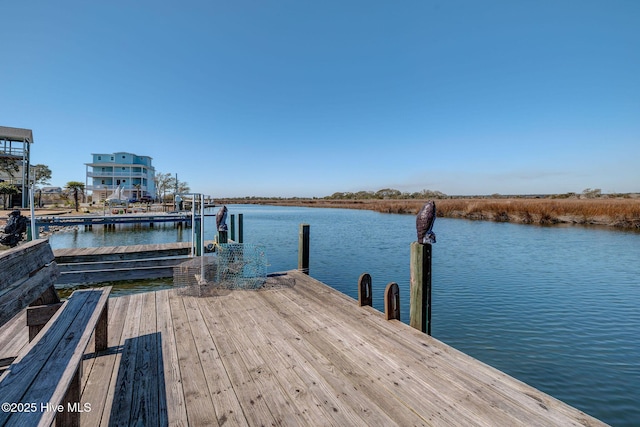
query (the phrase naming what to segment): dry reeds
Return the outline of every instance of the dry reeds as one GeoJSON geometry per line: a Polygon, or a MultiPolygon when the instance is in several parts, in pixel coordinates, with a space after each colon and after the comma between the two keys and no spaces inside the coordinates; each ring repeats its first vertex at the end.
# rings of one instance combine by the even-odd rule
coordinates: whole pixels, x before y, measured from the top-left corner
{"type": "Polygon", "coordinates": [[[573,223],[578,224],[594,224],[607,225],[628,228],[640,228],[640,200],[635,199],[473,199],[455,199],[451,200],[441,200],[438,206],[438,212],[443,216],[463,218],[541,224],[573,223]]]}
{"type": "MultiPolygon", "coordinates": [[[[443,217],[523,223],[528,224],[558,224],[562,223],[604,225],[622,228],[640,229],[640,199],[636,198],[560,199],[548,198],[451,198],[436,200],[438,216],[443,217]]],[[[427,200],[404,199],[382,200],[377,199],[367,200],[294,199],[252,201],[256,203],[267,204],[357,209],[366,209],[384,213],[416,214],[427,200]]]]}
{"type": "MultiPolygon", "coordinates": [[[[526,199],[445,199],[436,201],[438,216],[447,217],[540,224],[552,224],[565,223],[606,225],[627,228],[640,228],[640,200],[636,199],[526,199]]],[[[415,213],[420,208],[416,206],[415,213]]]]}

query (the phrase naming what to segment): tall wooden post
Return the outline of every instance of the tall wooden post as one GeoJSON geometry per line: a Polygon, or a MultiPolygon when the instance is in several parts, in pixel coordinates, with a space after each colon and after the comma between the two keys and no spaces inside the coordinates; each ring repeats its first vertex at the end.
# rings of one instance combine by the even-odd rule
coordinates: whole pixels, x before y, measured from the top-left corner
{"type": "Polygon", "coordinates": [[[238,215],[238,243],[243,243],[243,215],[244,214],[240,213],[238,215]]]}
{"type": "Polygon", "coordinates": [[[420,330],[431,336],[431,274],[432,244],[423,244],[411,242],[410,275],[410,326],[420,330]]]}
{"type": "Polygon", "coordinates": [[[306,274],[309,274],[309,249],[310,227],[308,224],[300,224],[299,231],[299,239],[298,262],[298,270],[306,274]]]}

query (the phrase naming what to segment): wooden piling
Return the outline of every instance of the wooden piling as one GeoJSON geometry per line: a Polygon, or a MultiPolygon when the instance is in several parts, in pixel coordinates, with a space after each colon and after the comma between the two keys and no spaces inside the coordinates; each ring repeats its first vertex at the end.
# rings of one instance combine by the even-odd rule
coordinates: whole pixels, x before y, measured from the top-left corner
{"type": "Polygon", "coordinates": [[[230,239],[233,241],[235,241],[235,214],[231,214],[230,217],[230,239]]]}
{"type": "Polygon", "coordinates": [[[369,273],[364,273],[359,277],[358,286],[358,300],[360,306],[372,306],[372,279],[369,273]]]}
{"type": "Polygon", "coordinates": [[[432,248],[431,244],[421,244],[417,242],[411,243],[410,274],[410,326],[420,330],[425,333],[431,336],[431,270],[432,248]]]}
{"type": "Polygon", "coordinates": [[[390,282],[387,286],[385,290],[384,300],[385,316],[386,320],[391,320],[395,319],[400,320],[400,297],[399,288],[398,284],[394,282],[390,282]]]}
{"type": "Polygon", "coordinates": [[[308,224],[300,224],[299,231],[299,239],[298,262],[298,270],[306,274],[309,274],[309,249],[310,227],[308,224]]]}
{"type": "Polygon", "coordinates": [[[238,215],[238,243],[243,243],[243,215],[244,214],[240,213],[238,215]]]}
{"type": "Polygon", "coordinates": [[[202,256],[202,237],[200,223],[201,219],[196,219],[194,224],[195,230],[195,243],[194,241],[195,247],[195,255],[198,256],[202,256]]]}

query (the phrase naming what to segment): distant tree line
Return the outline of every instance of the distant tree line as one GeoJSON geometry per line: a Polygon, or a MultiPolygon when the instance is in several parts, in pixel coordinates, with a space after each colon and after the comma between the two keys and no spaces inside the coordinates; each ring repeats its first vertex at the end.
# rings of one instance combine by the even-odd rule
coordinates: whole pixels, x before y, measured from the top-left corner
{"type": "MultiPolygon", "coordinates": [[[[576,198],[625,197],[630,197],[630,194],[612,194],[606,195],[602,193],[600,189],[592,189],[588,188],[579,193],[571,192],[560,194],[500,194],[496,193],[489,195],[472,195],[462,196],[448,195],[440,191],[424,189],[417,192],[403,192],[399,190],[390,188],[386,188],[376,191],[336,192],[326,197],[312,197],[313,200],[409,200],[413,199],[417,200],[436,199],[474,199],[478,198],[485,199],[536,198],[553,198],[557,199],[576,198]]],[[[228,200],[244,200],[248,201],[263,200],[272,200],[276,201],[285,200],[306,200],[310,198],[306,197],[284,197],[247,196],[243,197],[233,197],[228,200]]]]}
{"type": "Polygon", "coordinates": [[[489,195],[459,196],[451,196],[439,191],[429,190],[425,189],[418,192],[402,192],[396,189],[386,188],[377,191],[337,192],[329,196],[325,196],[324,199],[329,200],[380,200],[425,199],[478,198],[506,199],[509,198],[555,198],[559,199],[572,198],[590,199],[612,197],[618,197],[627,198],[631,196],[629,193],[619,194],[617,193],[605,194],[598,188],[586,188],[580,193],[571,192],[560,194],[533,194],[505,195],[496,193],[489,195]]]}
{"type": "Polygon", "coordinates": [[[397,199],[430,199],[447,198],[448,196],[442,192],[424,189],[424,190],[417,192],[401,192],[400,190],[388,188],[384,188],[377,191],[339,192],[334,193],[330,196],[326,196],[325,199],[334,200],[364,200],[368,199],[372,200],[397,199]]]}

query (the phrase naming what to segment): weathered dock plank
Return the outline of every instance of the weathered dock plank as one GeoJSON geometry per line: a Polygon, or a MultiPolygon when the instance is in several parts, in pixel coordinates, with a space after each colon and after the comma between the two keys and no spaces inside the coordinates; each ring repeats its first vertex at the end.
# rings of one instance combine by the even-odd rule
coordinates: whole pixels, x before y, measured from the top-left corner
{"type": "MultiPolygon", "coordinates": [[[[77,226],[108,226],[106,225],[114,226],[120,224],[135,224],[176,223],[191,224],[192,220],[191,214],[185,213],[164,213],[158,214],[141,212],[133,214],[99,215],[72,215],[50,216],[40,216],[35,218],[36,227],[45,227],[45,229],[52,226],[62,227],[77,226]]],[[[199,221],[199,216],[196,216],[196,220],[199,221]]]]}
{"type": "Polygon", "coordinates": [[[239,350],[236,346],[231,334],[222,321],[220,310],[223,304],[220,300],[214,299],[211,305],[205,303],[201,305],[205,321],[212,332],[219,355],[237,399],[243,415],[249,425],[270,425],[264,423],[272,423],[274,419],[264,399],[258,398],[259,394],[253,384],[253,380],[244,363],[240,358],[239,350]]]}
{"type": "MultiPolygon", "coordinates": [[[[436,413],[450,425],[473,425],[477,413],[488,405],[473,394],[469,388],[460,386],[459,382],[432,373],[428,376],[415,376],[414,372],[424,370],[425,361],[418,358],[424,351],[416,346],[402,349],[392,336],[388,336],[375,327],[376,319],[382,323],[381,313],[370,311],[366,317],[367,321],[354,322],[348,309],[354,306],[355,301],[346,302],[341,298],[333,298],[331,292],[320,292],[318,298],[314,298],[310,289],[298,288],[300,295],[294,294],[305,309],[322,323],[334,320],[339,325],[352,321],[353,330],[330,326],[326,332],[328,341],[335,344],[338,352],[347,364],[355,364],[365,359],[370,363],[361,365],[365,376],[374,377],[382,370],[389,373],[385,376],[379,376],[375,381],[376,385],[390,394],[400,403],[412,406],[414,411],[420,416],[425,424],[430,424],[431,414],[436,413]],[[331,305],[339,309],[331,311],[330,315],[320,307],[331,305]],[[421,403],[427,395],[428,404],[421,403]],[[307,303],[316,299],[315,304],[307,303]]],[[[518,422],[506,414],[496,411],[488,425],[512,425],[518,422]]]]}
{"type": "Polygon", "coordinates": [[[64,248],[54,249],[53,253],[58,264],[66,264],[113,261],[156,258],[188,255],[191,250],[191,242],[175,242],[175,243],[141,245],[115,246],[92,247],[82,248],[64,248]]]}
{"type": "Polygon", "coordinates": [[[176,342],[178,349],[178,362],[181,376],[188,421],[190,425],[200,425],[215,426],[219,424],[213,408],[212,400],[206,380],[206,374],[203,369],[196,343],[199,338],[198,333],[194,336],[182,298],[170,298],[170,306],[174,322],[176,342]]]}
{"type": "Polygon", "coordinates": [[[308,425],[311,421],[305,412],[305,407],[298,407],[295,402],[287,393],[277,373],[273,371],[274,367],[267,364],[263,354],[274,349],[263,349],[254,341],[249,338],[246,332],[249,327],[243,312],[235,312],[228,307],[233,301],[233,296],[226,300],[227,304],[219,305],[220,319],[237,350],[239,357],[231,355],[233,359],[241,361],[244,368],[249,374],[250,380],[247,387],[242,388],[245,393],[240,397],[241,403],[245,409],[245,413],[250,412],[256,401],[264,402],[276,424],[287,425],[308,425]]]}
{"type": "MultiPolygon", "coordinates": [[[[346,355],[343,350],[354,344],[355,337],[350,337],[347,343],[335,337],[332,331],[344,327],[343,323],[334,318],[328,318],[325,322],[315,316],[317,312],[309,302],[297,300],[287,293],[273,292],[264,296],[275,308],[286,309],[287,323],[301,336],[308,345],[310,354],[321,356],[319,368],[329,369],[344,378],[342,384],[335,384],[335,392],[348,404],[354,404],[360,415],[365,420],[367,425],[426,425],[426,421],[415,412],[405,408],[402,402],[397,400],[393,395],[389,395],[387,388],[381,384],[382,372],[365,359],[354,360],[346,355]]],[[[296,291],[302,284],[303,280],[296,280],[296,291]]]]}
{"type": "Polygon", "coordinates": [[[134,391],[132,413],[128,425],[159,425],[160,414],[158,410],[160,400],[167,400],[159,391],[165,390],[160,385],[159,380],[164,385],[164,376],[157,376],[158,372],[164,372],[162,359],[158,350],[162,345],[160,336],[157,332],[156,305],[156,293],[144,293],[144,304],[139,333],[139,349],[136,355],[136,367],[134,377],[134,391]]]}
{"type": "Polygon", "coordinates": [[[129,268],[108,263],[102,266],[102,269],[97,268],[85,270],[69,270],[60,274],[55,285],[83,284],[100,283],[104,282],[128,280],[141,280],[148,279],[169,278],[173,276],[174,267],[190,259],[187,257],[180,259],[176,259],[152,261],[146,261],[141,263],[133,264],[129,268]]]}
{"type": "Polygon", "coordinates": [[[126,315],[127,318],[123,330],[119,347],[120,356],[118,362],[111,378],[111,387],[113,387],[113,395],[110,412],[107,417],[102,419],[108,420],[108,425],[129,425],[129,420],[132,414],[133,399],[134,395],[136,367],[135,360],[138,349],[140,333],[140,325],[143,312],[144,294],[135,294],[130,297],[129,304],[126,315]]]}
{"type": "Polygon", "coordinates": [[[120,355],[121,348],[120,343],[130,298],[112,298],[109,303],[108,342],[108,351],[98,356],[93,353],[93,347],[87,350],[91,357],[86,358],[83,367],[82,389],[85,402],[91,403],[92,410],[81,413],[81,425],[88,425],[97,426],[108,422],[113,392],[110,392],[111,377],[120,355]]]}
{"type": "Polygon", "coordinates": [[[122,331],[116,339],[110,329],[109,351],[96,357],[86,373],[82,401],[92,403],[92,411],[81,418],[91,425],[128,424],[139,422],[163,425],[251,425],[352,425],[356,426],[457,425],[485,426],[502,425],[557,425],[600,426],[601,422],[396,320],[387,321],[382,314],[369,307],[359,307],[356,301],[299,272],[286,272],[281,287],[256,291],[218,291],[215,295],[198,298],[173,290],[115,298],[110,314],[110,327],[122,331]]]}
{"type": "Polygon", "coordinates": [[[70,272],[80,273],[81,272],[92,273],[97,271],[120,270],[129,270],[133,268],[141,268],[172,267],[187,260],[192,259],[187,255],[182,256],[131,260],[114,261],[96,262],[88,262],[73,264],[62,264],[58,266],[60,273],[64,275],[65,273],[70,272]]]}
{"type": "MultiPolygon", "coordinates": [[[[283,380],[294,400],[303,400],[316,414],[319,410],[321,414],[320,419],[326,419],[328,424],[338,425],[363,426],[372,425],[361,418],[355,410],[340,397],[342,391],[348,390],[351,385],[344,377],[338,377],[329,362],[318,357],[317,352],[309,350],[299,334],[278,316],[277,312],[264,301],[257,298],[243,298],[239,295],[226,304],[236,315],[252,320],[246,329],[252,333],[252,342],[258,342],[268,360],[268,364],[283,380]],[[326,381],[328,377],[332,377],[330,381],[326,381]]],[[[366,408],[366,404],[363,400],[362,407],[366,408]]]]}
{"type": "Polygon", "coordinates": [[[16,357],[22,348],[28,344],[28,337],[29,339],[28,329],[26,326],[26,309],[24,309],[5,324],[0,327],[0,370],[6,364],[2,361],[8,361],[16,357]]]}
{"type": "MultiPolygon", "coordinates": [[[[456,409],[456,418],[460,418],[460,412],[471,410],[472,418],[477,418],[476,412],[488,407],[493,407],[491,425],[519,424],[536,425],[547,425],[548,419],[536,424],[536,414],[542,408],[555,408],[547,416],[557,424],[568,425],[583,425],[571,422],[562,415],[556,416],[555,411],[569,415],[574,409],[544,393],[532,393],[531,387],[436,340],[396,320],[386,321],[380,313],[367,306],[364,310],[354,310],[354,300],[323,285],[319,286],[296,286],[297,293],[286,294],[288,298],[297,298],[307,311],[312,307],[321,308],[315,316],[346,323],[350,323],[362,341],[352,348],[367,348],[376,352],[378,363],[387,363],[396,359],[409,369],[396,368],[400,374],[408,371],[429,369],[429,375],[423,378],[417,388],[422,393],[430,389],[434,394],[433,399],[438,400],[445,396],[450,400],[451,405],[458,406],[460,402],[464,403],[464,410],[456,409]],[[335,307],[330,313],[321,307],[335,307]],[[494,386],[486,393],[488,382],[494,386]],[[352,322],[355,317],[361,321],[352,322]]],[[[345,338],[338,335],[335,339],[341,342],[345,338]]]]}
{"type": "Polygon", "coordinates": [[[174,267],[190,259],[192,248],[191,242],[177,242],[175,243],[138,245],[56,249],[54,253],[60,274],[56,282],[57,285],[63,285],[80,283],[85,284],[113,281],[151,279],[172,277],[174,267]]]}
{"type": "Polygon", "coordinates": [[[221,331],[217,328],[219,324],[211,326],[206,323],[204,314],[196,298],[187,298],[184,302],[192,332],[198,338],[194,340],[203,370],[206,374],[205,379],[212,401],[214,411],[219,425],[247,426],[248,424],[237,396],[217,347],[215,337],[221,331]]]}
{"type": "MultiPolygon", "coordinates": [[[[178,351],[173,318],[171,312],[168,292],[158,292],[156,298],[156,305],[158,332],[160,337],[159,346],[160,356],[163,363],[158,365],[158,370],[157,374],[159,378],[164,378],[165,390],[164,394],[165,400],[160,399],[158,407],[160,426],[169,425],[180,427],[188,425],[188,421],[180,371],[178,355],[178,351]]],[[[158,386],[162,387],[162,383],[158,386]]]]}

